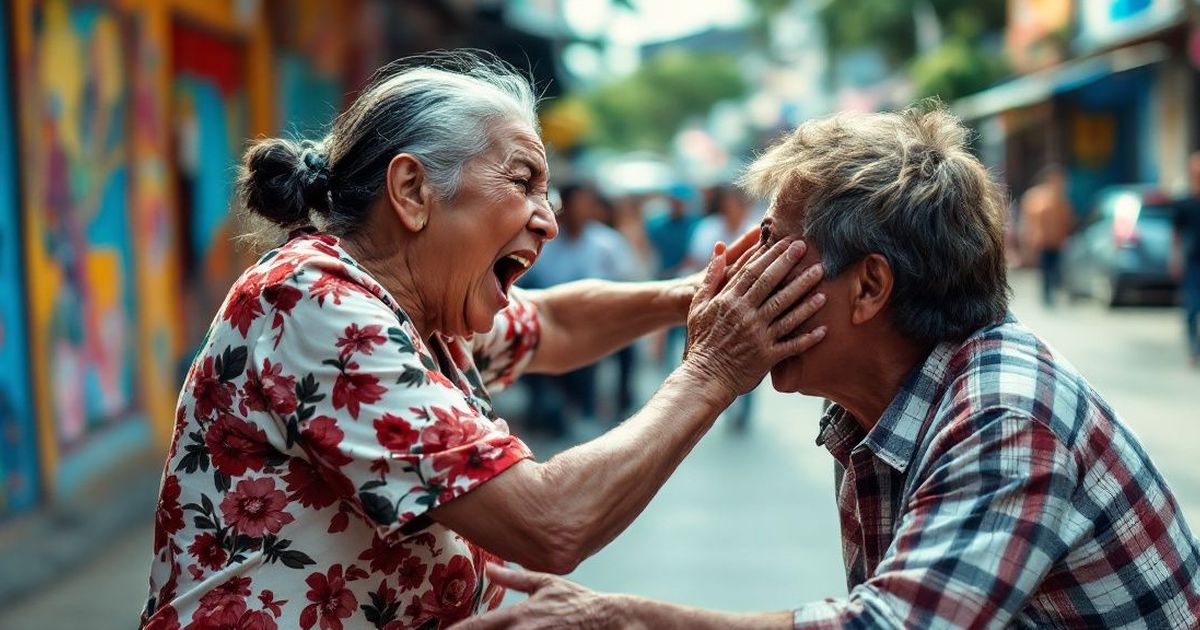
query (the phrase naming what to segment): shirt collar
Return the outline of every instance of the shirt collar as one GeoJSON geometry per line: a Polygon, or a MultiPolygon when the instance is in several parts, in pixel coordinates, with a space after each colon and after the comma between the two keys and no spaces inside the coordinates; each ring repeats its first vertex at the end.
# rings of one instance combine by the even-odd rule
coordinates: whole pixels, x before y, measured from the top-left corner
{"type": "Polygon", "coordinates": [[[946,376],[948,365],[959,344],[943,343],[935,347],[922,363],[912,371],[875,426],[865,435],[860,425],[846,409],[836,404],[831,404],[822,419],[822,430],[817,443],[823,443],[835,458],[844,465],[848,465],[850,452],[861,443],[891,467],[901,473],[905,472],[915,451],[922,427],[947,387],[946,376]]]}

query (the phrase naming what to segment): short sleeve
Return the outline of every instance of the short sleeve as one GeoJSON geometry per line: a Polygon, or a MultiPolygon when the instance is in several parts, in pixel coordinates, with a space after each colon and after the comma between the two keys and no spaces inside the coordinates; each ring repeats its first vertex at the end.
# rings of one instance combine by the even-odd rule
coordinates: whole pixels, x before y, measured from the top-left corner
{"type": "Polygon", "coordinates": [[[537,306],[528,291],[513,286],[509,293],[509,305],[497,314],[492,330],[487,333],[474,335],[471,341],[473,359],[486,388],[493,393],[510,385],[526,370],[534,355],[540,340],[541,328],[537,306]]]}
{"type": "Polygon", "coordinates": [[[526,446],[509,432],[504,422],[490,420],[435,368],[410,322],[355,278],[347,266],[334,264],[304,265],[276,290],[296,291],[289,312],[278,314],[256,343],[252,363],[265,390],[285,399],[294,391],[292,403],[275,407],[272,413],[284,433],[294,475],[321,487],[300,500],[329,501],[329,494],[348,502],[386,536],[433,508],[466,493],[531,454],[526,446]]]}

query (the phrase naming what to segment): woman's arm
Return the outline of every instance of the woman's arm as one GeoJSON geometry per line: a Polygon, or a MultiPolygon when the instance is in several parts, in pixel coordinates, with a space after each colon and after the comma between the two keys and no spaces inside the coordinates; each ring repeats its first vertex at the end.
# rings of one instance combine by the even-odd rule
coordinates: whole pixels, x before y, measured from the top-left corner
{"type": "Polygon", "coordinates": [[[755,630],[792,629],[794,614],[790,611],[763,613],[731,613],[690,607],[628,595],[596,593],[564,579],[544,574],[518,571],[497,565],[489,565],[487,571],[494,582],[506,588],[529,594],[529,598],[515,605],[471,618],[455,626],[454,630],[485,630],[493,628],[528,629],[553,627],[636,629],[755,630]]]}
{"type": "Polygon", "coordinates": [[[644,335],[666,327],[684,323],[695,287],[691,277],[653,282],[616,282],[600,280],[581,280],[530,293],[537,307],[541,326],[541,340],[527,371],[554,374],[564,373],[593,362],[625,346],[644,335]]]}
{"type": "MultiPolygon", "coordinates": [[[[541,328],[541,340],[527,371],[538,373],[564,373],[593,362],[627,345],[642,336],[669,326],[684,324],[700,277],[696,275],[671,280],[632,283],[597,280],[583,280],[529,293],[538,310],[541,328]]],[[[726,262],[731,265],[753,245],[757,237],[757,230],[751,230],[725,251],[726,262]]]]}
{"type": "Polygon", "coordinates": [[[801,300],[820,280],[820,266],[809,269],[775,290],[803,255],[803,245],[781,242],[768,251],[760,251],[717,293],[725,275],[723,257],[715,256],[689,316],[689,354],[642,410],[604,436],[566,451],[543,464],[522,461],[477,488],[431,511],[433,518],[491,552],[534,569],[564,574],[616,537],[640,512],[725,407],[756,384],[771,367],[783,359],[804,352],[823,337],[823,328],[789,340],[791,333],[824,303],[820,294],[801,300]]]}

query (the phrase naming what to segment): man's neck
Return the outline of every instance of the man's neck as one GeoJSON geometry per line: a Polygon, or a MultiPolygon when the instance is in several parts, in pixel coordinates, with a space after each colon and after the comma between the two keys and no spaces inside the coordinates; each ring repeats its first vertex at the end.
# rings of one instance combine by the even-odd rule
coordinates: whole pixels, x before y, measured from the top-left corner
{"type": "Polygon", "coordinates": [[[896,398],[910,373],[925,360],[932,348],[897,338],[869,345],[873,351],[862,356],[863,361],[844,373],[854,376],[843,379],[827,397],[847,410],[867,433],[877,424],[892,401],[896,398]]]}

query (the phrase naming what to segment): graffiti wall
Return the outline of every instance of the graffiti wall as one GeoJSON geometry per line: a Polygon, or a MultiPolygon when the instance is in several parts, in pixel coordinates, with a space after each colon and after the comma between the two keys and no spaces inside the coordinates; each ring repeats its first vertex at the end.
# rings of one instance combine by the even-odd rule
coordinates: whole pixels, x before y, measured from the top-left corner
{"type": "MultiPolygon", "coordinates": [[[[36,498],[37,484],[37,454],[34,424],[29,396],[25,328],[19,209],[16,184],[15,137],[14,115],[8,81],[0,83],[0,364],[6,367],[0,371],[0,517],[31,507],[36,498]]],[[[0,68],[8,68],[9,26],[8,13],[0,10],[0,68]]]]}
{"type": "Polygon", "coordinates": [[[138,356],[134,259],[130,220],[129,85],[133,32],[130,20],[107,3],[51,0],[20,3],[13,28],[24,29],[17,46],[18,89],[22,135],[21,160],[27,174],[24,180],[26,266],[30,320],[30,341],[44,470],[58,471],[64,460],[81,454],[96,437],[123,423],[139,423],[138,356]]]}
{"type": "Polygon", "coordinates": [[[174,124],[176,194],[183,230],[180,252],[184,281],[188,294],[184,296],[187,332],[181,370],[185,368],[231,284],[249,261],[235,248],[232,238],[238,232],[230,210],[237,167],[248,133],[245,52],[237,40],[224,38],[183,22],[172,24],[172,108],[174,124]]]}

